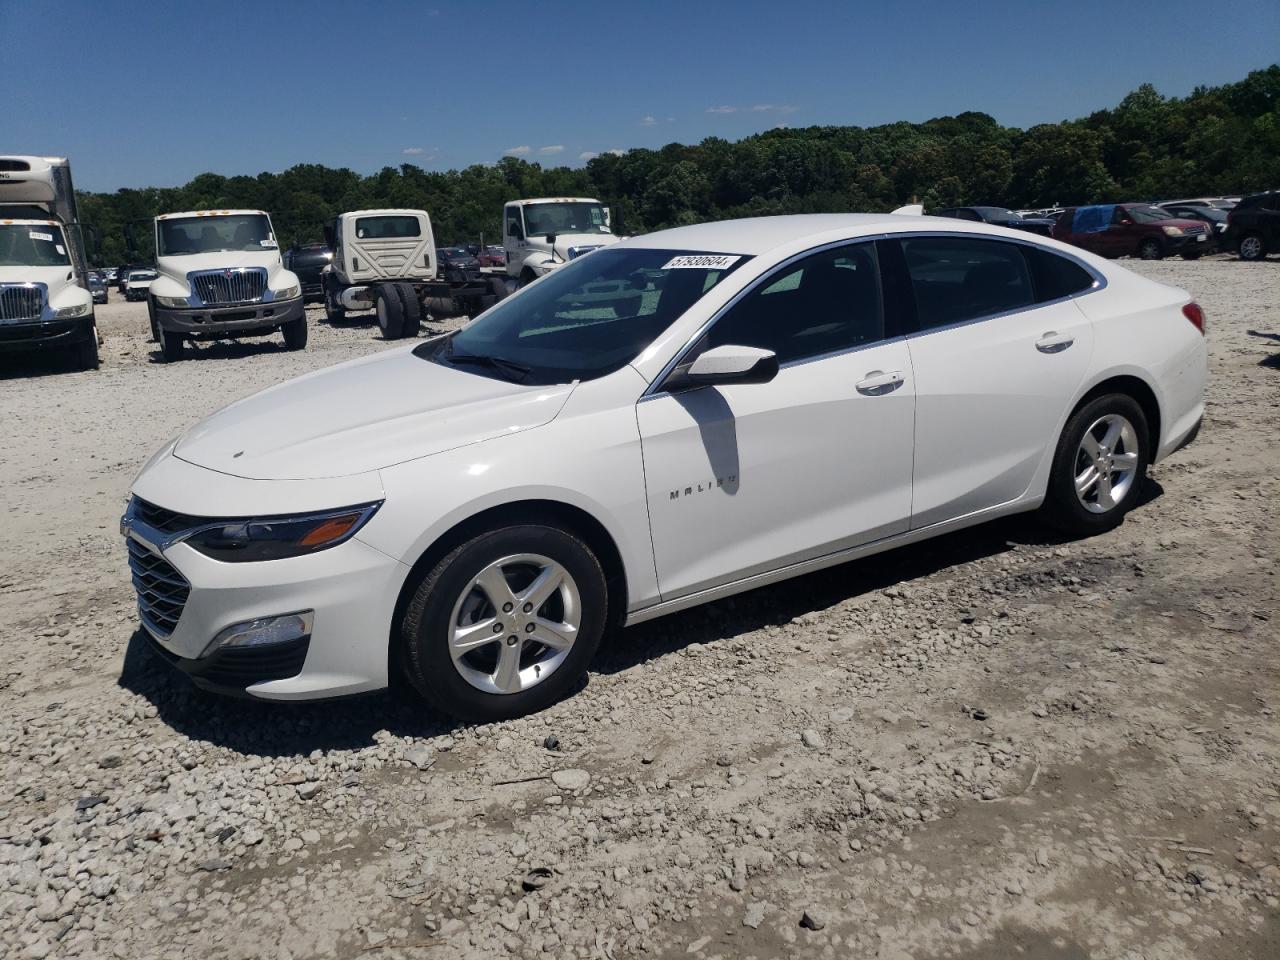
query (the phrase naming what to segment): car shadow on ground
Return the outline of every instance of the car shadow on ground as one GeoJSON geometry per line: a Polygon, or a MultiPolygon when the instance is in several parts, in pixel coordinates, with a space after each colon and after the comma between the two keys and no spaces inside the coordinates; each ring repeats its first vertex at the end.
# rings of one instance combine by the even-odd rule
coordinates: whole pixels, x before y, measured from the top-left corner
{"type": "MultiPolygon", "coordinates": [[[[177,362],[200,360],[227,360],[269,354],[281,354],[290,352],[280,340],[278,332],[273,338],[199,342],[188,342],[184,344],[182,356],[177,362]]],[[[157,344],[152,344],[149,355],[150,362],[159,365],[167,365],[157,344]]]]}
{"type": "MultiPolygon", "coordinates": [[[[1259,365],[1267,368],[1280,370],[1280,352],[1266,356],[1259,361],[1259,365]]],[[[1270,340],[1280,344],[1280,334],[1250,329],[1247,331],[1249,335],[1260,338],[1270,340]]]]}
{"type": "Polygon", "coordinates": [[[32,378],[76,372],[82,372],[70,350],[40,350],[0,354],[0,381],[32,378]]]}
{"type": "MultiPolygon", "coordinates": [[[[692,644],[707,644],[770,626],[788,623],[807,613],[823,610],[840,602],[913,581],[1024,546],[1050,546],[1070,542],[1024,513],[727,598],[608,635],[591,667],[591,674],[612,675],[676,652],[692,644]]],[[[361,749],[377,742],[379,732],[428,739],[443,737],[466,725],[441,714],[409,691],[401,688],[341,700],[278,703],[232,698],[202,691],[155,653],[148,638],[138,628],[128,643],[118,684],[154,705],[162,722],[184,736],[251,755],[268,757],[305,756],[315,750],[361,749]]],[[[1164,493],[1157,481],[1145,481],[1134,509],[1142,509],[1164,493]]]]}

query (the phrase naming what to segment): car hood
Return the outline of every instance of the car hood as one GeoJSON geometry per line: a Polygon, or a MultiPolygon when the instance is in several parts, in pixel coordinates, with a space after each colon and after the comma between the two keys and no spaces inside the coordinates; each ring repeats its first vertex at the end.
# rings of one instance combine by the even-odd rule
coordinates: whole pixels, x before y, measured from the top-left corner
{"type": "Polygon", "coordinates": [[[543,425],[559,414],[573,386],[527,386],[447,367],[422,359],[405,346],[306,375],[238,401],[200,422],[179,440],[173,454],[190,463],[243,478],[265,480],[312,479],[354,475],[543,425]]]}

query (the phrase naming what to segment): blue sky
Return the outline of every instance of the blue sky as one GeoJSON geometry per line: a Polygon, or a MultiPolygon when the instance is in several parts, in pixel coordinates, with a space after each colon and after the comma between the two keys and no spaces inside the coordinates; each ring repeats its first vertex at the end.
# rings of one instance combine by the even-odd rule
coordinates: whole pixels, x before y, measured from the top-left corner
{"type": "Polygon", "coordinates": [[[409,161],[436,170],[492,161],[509,152],[548,164],[579,164],[592,153],[721,137],[735,139],[782,124],[875,124],[979,110],[1018,127],[1078,116],[1113,103],[1144,81],[1171,95],[1233,80],[1280,58],[1280,4],[1273,0],[1050,2],[812,2],[808,0],[667,2],[432,0],[420,3],[346,0],[137,3],[0,0],[0,152],[68,155],[81,189],[177,185],[204,171],[255,174],[310,161],[368,172],[409,161]]]}

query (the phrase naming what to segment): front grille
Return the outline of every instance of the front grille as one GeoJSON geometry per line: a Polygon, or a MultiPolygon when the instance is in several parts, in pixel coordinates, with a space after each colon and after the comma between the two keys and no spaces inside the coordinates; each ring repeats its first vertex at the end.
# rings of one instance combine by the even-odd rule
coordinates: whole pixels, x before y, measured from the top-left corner
{"type": "Polygon", "coordinates": [[[234,305],[260,302],[266,290],[266,270],[261,268],[243,268],[245,269],[212,271],[191,274],[190,279],[194,291],[203,304],[209,306],[234,305]]]}
{"type": "Polygon", "coordinates": [[[186,515],[157,506],[135,496],[133,503],[135,516],[150,526],[165,533],[176,533],[204,525],[210,521],[206,518],[186,515]]]}
{"type": "Polygon", "coordinates": [[[585,246],[577,246],[568,248],[568,258],[571,260],[598,249],[603,245],[587,245],[585,246]]]}
{"type": "Polygon", "coordinates": [[[43,290],[39,287],[28,284],[0,285],[0,321],[27,321],[40,319],[43,305],[43,290]]]}
{"type": "Polygon", "coordinates": [[[139,615],[147,627],[163,638],[169,636],[177,626],[190,591],[190,584],[166,559],[153,553],[132,538],[127,541],[132,581],[138,597],[139,615]]]}

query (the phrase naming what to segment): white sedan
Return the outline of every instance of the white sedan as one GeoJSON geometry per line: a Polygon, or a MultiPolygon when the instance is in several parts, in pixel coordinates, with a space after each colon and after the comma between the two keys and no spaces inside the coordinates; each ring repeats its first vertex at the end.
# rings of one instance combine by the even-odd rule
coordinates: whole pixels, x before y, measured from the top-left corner
{"type": "Polygon", "coordinates": [[[400,673],[438,708],[483,722],[539,709],[570,692],[583,677],[605,631],[1012,513],[1035,510],[1074,535],[1113,528],[1135,504],[1147,467],[1192,439],[1202,418],[1206,363],[1202,313],[1186,293],[1050,239],[975,223],[892,214],[789,216],[684,227],[630,239],[576,260],[498,304],[459,331],[313,373],[232,404],[163,446],[137,477],[123,522],[142,624],[160,654],[203,686],[272,701],[327,697],[379,689],[400,673]]]}

